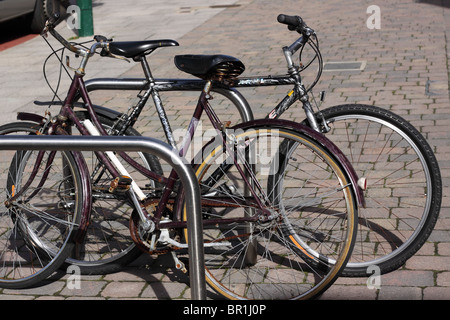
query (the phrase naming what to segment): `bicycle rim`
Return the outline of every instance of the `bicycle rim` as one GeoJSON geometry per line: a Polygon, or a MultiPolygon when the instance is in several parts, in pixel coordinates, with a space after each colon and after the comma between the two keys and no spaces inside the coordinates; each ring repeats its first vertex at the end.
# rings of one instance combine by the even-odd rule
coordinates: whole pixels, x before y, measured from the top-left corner
{"type": "Polygon", "coordinates": [[[235,167],[230,169],[218,180],[213,174],[223,161],[231,161],[223,152],[222,144],[204,153],[204,160],[196,170],[205,203],[209,200],[222,201],[223,206],[219,205],[203,208],[206,276],[209,286],[228,299],[307,299],[317,297],[335,281],[350,255],[354,239],[357,210],[355,205],[354,196],[345,174],[326,150],[302,134],[282,129],[253,128],[235,136],[237,140],[247,141],[244,154],[238,159],[253,167],[253,183],[261,200],[272,217],[268,221],[232,222],[233,218],[254,217],[258,212],[251,200],[250,193],[235,167]],[[281,142],[288,140],[292,142],[288,157],[282,152],[281,142]],[[218,219],[231,219],[228,223],[211,224],[218,219]],[[324,256],[334,262],[323,261],[324,256]]]}
{"type": "Polygon", "coordinates": [[[441,184],[438,166],[430,148],[421,135],[404,120],[388,111],[370,106],[350,105],[325,109],[323,113],[332,130],[326,135],[346,154],[359,176],[367,178],[367,190],[365,190],[366,208],[360,208],[357,240],[352,256],[343,273],[347,276],[364,276],[371,273],[367,270],[373,266],[378,266],[381,273],[389,272],[398,268],[409,258],[418,251],[430,234],[438,217],[441,195],[441,184]]]}
{"type": "MultiPolygon", "coordinates": [[[[36,284],[50,276],[62,264],[73,248],[73,236],[79,225],[82,195],[81,182],[76,163],[70,153],[52,152],[45,152],[41,166],[32,184],[25,190],[23,185],[27,182],[39,152],[35,151],[2,152],[1,173],[4,185],[2,189],[3,200],[1,204],[0,226],[1,230],[0,265],[0,286],[6,288],[25,288],[36,284]],[[12,204],[6,204],[5,200],[10,199],[13,194],[21,194],[12,204]],[[50,166],[46,166],[51,153],[55,154],[50,166]],[[47,178],[41,179],[47,173],[47,178]]],[[[21,134],[29,133],[28,126],[20,125],[21,134]]],[[[10,133],[3,130],[4,126],[0,130],[3,134],[10,133]]],[[[17,130],[12,131],[17,134],[17,130]]]]}

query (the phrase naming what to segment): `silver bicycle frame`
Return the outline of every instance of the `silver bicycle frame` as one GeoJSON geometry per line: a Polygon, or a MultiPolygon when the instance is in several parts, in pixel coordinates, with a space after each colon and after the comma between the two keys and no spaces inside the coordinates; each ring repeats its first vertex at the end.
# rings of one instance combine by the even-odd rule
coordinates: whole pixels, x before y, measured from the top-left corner
{"type": "MultiPolygon", "coordinates": [[[[149,81],[144,78],[96,78],[94,79],[86,80],[85,85],[88,92],[99,90],[133,90],[137,91],[149,89],[149,81]]],[[[153,86],[154,90],[158,92],[171,91],[202,91],[205,85],[206,81],[198,79],[155,79],[153,86]]],[[[239,112],[244,123],[254,119],[252,111],[247,100],[243,97],[241,93],[233,88],[221,88],[213,87],[212,91],[222,95],[234,103],[239,112]]]]}

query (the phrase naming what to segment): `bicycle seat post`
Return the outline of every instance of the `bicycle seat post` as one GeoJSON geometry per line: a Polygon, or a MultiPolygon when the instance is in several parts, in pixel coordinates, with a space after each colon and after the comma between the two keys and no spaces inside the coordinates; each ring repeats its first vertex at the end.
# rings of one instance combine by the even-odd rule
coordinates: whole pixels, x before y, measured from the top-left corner
{"type": "Polygon", "coordinates": [[[140,57],[139,58],[139,62],[140,60],[141,64],[144,74],[146,78],[149,83],[154,83],[154,79],[151,72],[150,67],[146,58],[145,55],[140,57]]]}

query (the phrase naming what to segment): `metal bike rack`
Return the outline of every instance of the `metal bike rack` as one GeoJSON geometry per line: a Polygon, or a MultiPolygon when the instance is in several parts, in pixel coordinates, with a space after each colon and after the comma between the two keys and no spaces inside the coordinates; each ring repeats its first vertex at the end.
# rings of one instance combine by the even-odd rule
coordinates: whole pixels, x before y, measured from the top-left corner
{"type": "Polygon", "coordinates": [[[177,150],[173,150],[169,145],[158,140],[146,137],[100,136],[28,136],[9,136],[0,136],[0,150],[47,150],[70,151],[138,151],[152,154],[163,159],[176,171],[184,187],[188,216],[187,220],[188,236],[192,243],[188,246],[189,260],[190,282],[192,293],[193,300],[206,300],[205,267],[203,245],[202,223],[200,191],[197,179],[192,169],[185,159],[180,157],[177,150]]]}

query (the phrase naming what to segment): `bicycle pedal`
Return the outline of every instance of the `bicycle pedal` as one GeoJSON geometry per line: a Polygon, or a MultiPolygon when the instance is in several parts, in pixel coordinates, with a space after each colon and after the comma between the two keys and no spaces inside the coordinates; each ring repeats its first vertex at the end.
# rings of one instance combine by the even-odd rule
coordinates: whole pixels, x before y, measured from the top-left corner
{"type": "Polygon", "coordinates": [[[187,273],[188,271],[185,264],[182,260],[177,257],[176,253],[172,251],[172,253],[171,251],[172,257],[175,263],[175,267],[179,270],[180,270],[184,273],[187,273]]]}
{"type": "Polygon", "coordinates": [[[116,192],[123,192],[128,191],[130,187],[133,180],[128,176],[121,176],[117,177],[112,181],[110,185],[109,192],[113,193],[116,192]]]}

